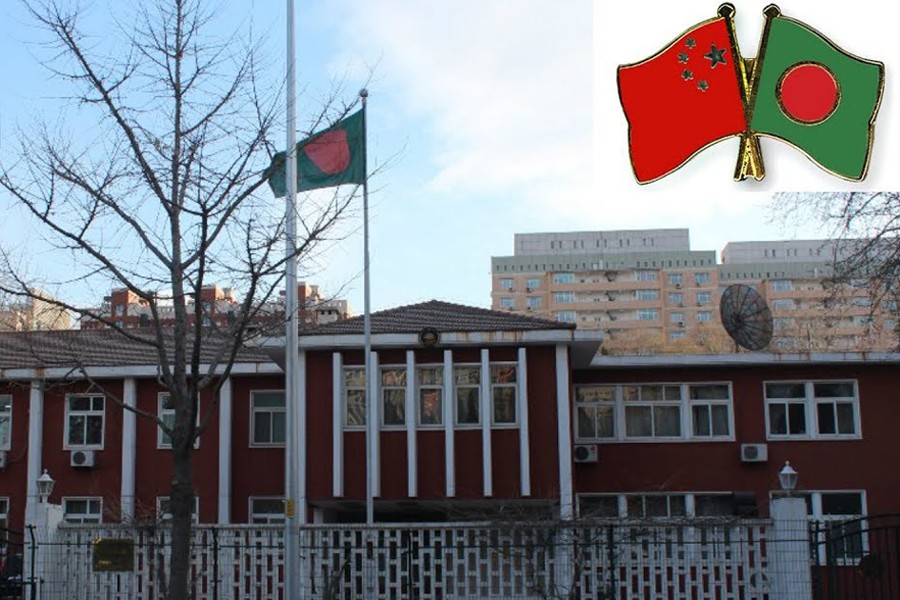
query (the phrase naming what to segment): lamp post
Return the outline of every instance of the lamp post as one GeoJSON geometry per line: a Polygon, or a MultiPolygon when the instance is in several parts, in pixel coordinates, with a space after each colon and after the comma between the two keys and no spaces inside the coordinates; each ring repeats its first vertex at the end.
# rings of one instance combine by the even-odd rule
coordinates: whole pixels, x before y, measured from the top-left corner
{"type": "Polygon", "coordinates": [[[52,492],[55,482],[49,474],[47,469],[44,469],[42,474],[36,481],[38,494],[40,503],[46,504],[50,495],[52,492]]]}
{"type": "Polygon", "coordinates": [[[782,489],[787,496],[791,496],[796,486],[798,479],[798,472],[792,468],[789,461],[787,461],[778,475],[780,484],[782,489]]]}

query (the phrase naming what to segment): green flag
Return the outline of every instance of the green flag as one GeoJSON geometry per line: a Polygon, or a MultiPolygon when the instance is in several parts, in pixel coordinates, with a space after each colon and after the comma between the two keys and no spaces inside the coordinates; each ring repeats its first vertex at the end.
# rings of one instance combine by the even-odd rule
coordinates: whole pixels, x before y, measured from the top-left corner
{"type": "Polygon", "coordinates": [[[754,133],[770,135],[795,146],[823,168],[847,179],[860,180],[865,176],[868,166],[874,123],[883,90],[884,68],[882,63],[858,58],[845,52],[807,25],[779,14],[768,19],[759,54],[750,128],[754,133]]]}
{"type": "MultiPolygon", "coordinates": [[[[363,184],[366,176],[364,117],[364,108],[332,126],[297,143],[297,191],[299,192],[351,183],[363,184]]],[[[276,197],[286,196],[286,177],[285,172],[286,152],[279,152],[273,158],[268,171],[268,182],[276,197]]]]}

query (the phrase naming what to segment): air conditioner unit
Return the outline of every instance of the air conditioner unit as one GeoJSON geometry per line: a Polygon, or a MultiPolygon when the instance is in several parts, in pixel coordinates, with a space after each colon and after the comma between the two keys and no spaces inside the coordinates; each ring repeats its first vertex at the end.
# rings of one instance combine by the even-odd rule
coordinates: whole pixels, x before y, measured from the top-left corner
{"type": "Polygon", "coordinates": [[[0,451],[0,470],[2,470],[6,469],[7,463],[7,453],[4,451],[0,451]]]}
{"type": "Polygon", "coordinates": [[[684,321],[680,321],[677,323],[678,327],[682,327],[681,328],[685,327],[685,323],[684,321]]]}
{"type": "Polygon", "coordinates": [[[741,444],[741,462],[756,463],[767,462],[767,445],[762,443],[755,444],[741,444]]]}
{"type": "Polygon", "coordinates": [[[575,444],[573,454],[574,462],[579,463],[594,463],[598,462],[598,446],[595,444],[575,444]]]}
{"type": "Polygon", "coordinates": [[[680,289],[682,288],[682,284],[680,283],[676,283],[675,286],[676,289],[680,289]]]}
{"type": "Polygon", "coordinates": [[[90,468],[95,466],[95,452],[90,450],[75,450],[70,453],[70,466],[78,468],[90,468]]]}
{"type": "Polygon", "coordinates": [[[532,306],[528,306],[527,305],[526,310],[529,311],[533,310],[533,307],[532,306]]]}
{"type": "Polygon", "coordinates": [[[533,291],[533,288],[529,287],[526,287],[526,292],[530,293],[531,292],[533,291]]]}

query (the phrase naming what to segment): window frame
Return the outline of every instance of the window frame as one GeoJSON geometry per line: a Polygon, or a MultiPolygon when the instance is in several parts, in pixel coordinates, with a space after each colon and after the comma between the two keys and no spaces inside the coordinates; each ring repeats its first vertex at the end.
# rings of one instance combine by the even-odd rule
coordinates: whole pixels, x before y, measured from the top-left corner
{"type": "Polygon", "coordinates": [[[428,429],[444,429],[444,372],[443,364],[436,363],[434,364],[419,364],[415,365],[414,375],[415,379],[415,416],[417,428],[428,429]],[[438,421],[435,423],[422,423],[423,391],[428,391],[437,392],[438,396],[438,408],[437,413],[438,421]],[[423,384],[420,377],[420,372],[426,370],[435,370],[438,374],[439,383],[423,384]]]}
{"type": "MultiPolygon", "coordinates": [[[[858,378],[842,378],[840,379],[812,379],[766,380],[762,383],[762,394],[764,399],[766,434],[767,441],[798,441],[821,440],[833,441],[862,439],[860,398],[858,378]],[[836,407],[838,403],[851,405],[853,415],[854,433],[821,433],[820,429],[818,408],[820,404],[831,404],[836,407]],[[805,433],[790,433],[790,415],[786,409],[786,423],[788,431],[784,433],[773,433],[770,407],[775,404],[800,405],[804,407],[805,433]],[[854,397],[815,397],[815,384],[841,384],[850,383],[853,388],[854,397]],[[769,398],[767,388],[769,384],[804,385],[804,398],[769,398]]],[[[837,415],[835,415],[835,424],[837,424],[837,415]]]]}
{"type": "Polygon", "coordinates": [[[731,381],[721,380],[702,381],[665,381],[598,383],[581,383],[573,385],[574,412],[572,437],[575,443],[658,443],[662,442],[691,443],[705,443],[732,442],[736,439],[735,426],[734,389],[731,381]],[[626,407],[654,406],[658,404],[662,406],[672,406],[676,403],[672,400],[625,400],[625,387],[661,386],[663,398],[667,387],[678,387],[680,396],[678,407],[680,435],[676,436],[655,436],[651,420],[651,435],[647,436],[628,435],[626,417],[626,407]],[[614,397],[611,403],[612,411],[613,432],[612,436],[597,437],[597,412],[594,418],[594,437],[584,437],[579,435],[580,408],[600,407],[598,401],[579,401],[579,389],[592,387],[603,388],[614,387],[614,397]],[[727,406],[729,435],[694,435],[693,407],[700,404],[727,406]],[[690,395],[691,388],[699,386],[726,386],[728,391],[726,399],[703,399],[691,400],[690,395]]]}
{"type": "Polygon", "coordinates": [[[75,524],[98,524],[103,523],[103,496],[65,496],[61,498],[61,504],[63,515],[63,522],[75,524]],[[96,521],[91,519],[86,520],[84,517],[74,520],[68,517],[73,514],[92,515],[96,514],[89,512],[81,513],[71,513],[67,508],[68,502],[79,502],[84,501],[88,503],[86,507],[90,508],[90,502],[97,502],[98,506],[98,511],[96,515],[96,521]]]}
{"type": "Polygon", "coordinates": [[[697,287],[711,284],[712,279],[710,272],[694,272],[694,282],[697,287]]]}
{"type": "Polygon", "coordinates": [[[72,393],[65,396],[64,418],[63,447],[64,450],[103,450],[105,441],[105,428],[106,424],[105,415],[106,399],[104,394],[96,393],[72,393]],[[70,442],[72,429],[71,424],[71,417],[82,415],[85,419],[84,426],[85,437],[87,437],[87,418],[98,416],[98,412],[101,420],[100,433],[100,443],[94,443],[74,444],[70,442]],[[77,398],[91,398],[91,408],[87,410],[72,411],[70,401],[77,398]],[[93,399],[100,398],[103,402],[103,409],[99,411],[93,408],[93,399]],[[73,416],[73,412],[78,413],[73,416]]]}
{"type": "MultiPolygon", "coordinates": [[[[164,397],[171,397],[170,392],[158,392],[157,415],[162,420],[170,412],[174,421],[174,409],[164,408],[163,401],[164,397]]],[[[172,450],[172,445],[171,440],[164,442],[164,431],[158,426],[156,427],[157,435],[157,449],[172,450]]],[[[194,449],[199,448],[200,440],[199,435],[194,442],[194,449]]],[[[198,427],[200,423],[200,408],[198,405],[198,410],[196,420],[198,427]]]]}
{"type": "Polygon", "coordinates": [[[9,525],[10,503],[10,498],[7,496],[0,496],[0,529],[8,529],[9,525]]]}
{"type": "Polygon", "coordinates": [[[368,419],[365,394],[365,367],[360,365],[344,365],[341,370],[341,391],[342,413],[342,428],[345,430],[357,431],[366,429],[367,418],[368,419]],[[362,396],[362,409],[361,414],[362,418],[361,423],[350,423],[349,418],[350,414],[348,410],[349,406],[349,391],[361,392],[362,396]],[[347,376],[350,371],[359,372],[362,377],[362,385],[357,385],[349,386],[347,382],[347,376]]]}
{"type": "Polygon", "coordinates": [[[520,415],[518,386],[519,384],[519,370],[518,363],[514,361],[498,361],[489,363],[489,395],[490,425],[492,429],[513,428],[518,427],[520,415]],[[512,403],[514,413],[513,421],[496,421],[496,403],[495,390],[500,390],[502,389],[512,389],[513,394],[512,403]],[[513,382],[494,382],[494,368],[508,368],[510,367],[514,369],[515,378],[513,382]]]}
{"type": "Polygon", "coordinates": [[[690,434],[690,439],[708,439],[712,441],[726,441],[734,439],[734,432],[735,428],[734,421],[733,399],[731,389],[728,390],[727,398],[691,398],[691,387],[712,386],[721,386],[721,383],[687,383],[687,389],[688,393],[685,399],[687,402],[691,429],[690,434]],[[710,432],[708,436],[699,434],[695,431],[694,408],[698,406],[705,406],[707,410],[710,432]],[[714,434],[714,428],[713,407],[725,406],[727,413],[726,425],[729,431],[725,434],[714,434]]]}
{"type": "Polygon", "coordinates": [[[286,520],[286,515],[284,507],[284,496],[250,496],[248,499],[248,524],[279,525],[283,525],[286,520]],[[282,504],[282,511],[279,513],[266,513],[254,511],[254,501],[280,501],[282,504]],[[271,515],[279,515],[279,517],[274,517],[271,515]]]}
{"type": "Polygon", "coordinates": [[[273,426],[275,415],[280,414],[284,421],[285,435],[286,436],[287,423],[286,412],[286,390],[282,389],[259,389],[250,391],[250,416],[249,447],[270,447],[281,448],[285,447],[286,440],[281,442],[274,441],[264,442],[256,441],[256,425],[257,413],[265,413],[269,415],[270,423],[270,438],[275,437],[271,434],[275,431],[273,426]],[[257,408],[255,405],[256,394],[277,394],[282,394],[282,406],[280,411],[277,407],[263,407],[257,408]]]}
{"type": "Polygon", "coordinates": [[[11,450],[13,419],[13,398],[12,394],[0,394],[0,450],[7,451],[11,450]],[[9,401],[5,409],[1,408],[4,401],[9,401]]]}
{"type": "Polygon", "coordinates": [[[454,428],[461,429],[479,429],[482,427],[481,400],[481,367],[480,363],[453,363],[453,379],[452,383],[453,387],[453,398],[454,428]],[[462,388],[468,390],[475,389],[477,402],[475,404],[477,419],[475,422],[468,422],[464,423],[460,422],[459,407],[459,397],[458,390],[462,388]],[[457,368],[464,368],[473,369],[477,376],[477,382],[460,384],[457,380],[457,368]]]}
{"type": "MultiPolygon", "coordinates": [[[[867,494],[865,489],[817,489],[815,490],[802,490],[795,493],[796,496],[808,499],[807,508],[807,518],[809,523],[844,522],[859,520],[865,523],[869,515],[867,507],[867,494]],[[822,499],[823,495],[836,495],[839,494],[859,494],[861,514],[857,515],[845,514],[824,514],[822,499]]],[[[859,533],[861,537],[860,556],[836,556],[837,564],[856,566],[860,557],[869,553],[869,542],[867,531],[863,530],[859,533]]],[[[814,549],[818,554],[819,565],[826,563],[825,531],[819,531],[820,535],[819,539],[814,539],[815,529],[810,532],[811,553],[814,549]]],[[[770,501],[780,492],[774,491],[770,493],[770,501]]]]}
{"type": "Polygon", "coordinates": [[[405,429],[410,418],[406,410],[408,381],[409,375],[405,364],[399,365],[386,365],[378,365],[378,374],[377,395],[379,402],[378,406],[379,412],[379,424],[381,429],[386,430],[396,430],[405,429]],[[403,413],[403,421],[399,423],[386,424],[385,420],[386,410],[385,412],[386,391],[398,391],[402,391],[403,401],[400,406],[403,413]],[[403,373],[403,383],[399,385],[393,385],[387,386],[382,382],[386,371],[399,371],[403,373]]]}
{"type": "MultiPolygon", "coordinates": [[[[155,514],[158,521],[164,523],[171,522],[173,517],[171,512],[162,512],[162,506],[163,502],[170,502],[170,496],[156,496],[156,510],[155,514]]],[[[199,497],[195,492],[194,497],[194,505],[191,517],[192,524],[199,524],[199,497]]]]}

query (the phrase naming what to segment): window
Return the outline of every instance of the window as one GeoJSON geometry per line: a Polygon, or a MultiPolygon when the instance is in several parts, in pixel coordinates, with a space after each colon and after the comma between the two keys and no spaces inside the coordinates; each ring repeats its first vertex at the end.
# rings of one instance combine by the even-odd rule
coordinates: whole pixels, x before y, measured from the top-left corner
{"type": "Polygon", "coordinates": [[[580,516],[599,518],[672,518],[695,517],[715,517],[732,516],[734,512],[734,503],[731,493],[674,493],[670,494],[578,494],[578,508],[580,516]]]}
{"type": "Polygon", "coordinates": [[[515,424],[517,419],[516,406],[517,368],[515,364],[490,365],[492,412],[492,425],[515,424]]]}
{"type": "Polygon", "coordinates": [[[858,394],[855,381],[827,381],[807,382],[766,382],[765,387],[768,432],[769,438],[788,437],[811,438],[859,438],[858,394]]]}
{"type": "MultiPolygon", "coordinates": [[[[175,411],[172,403],[170,394],[165,393],[158,396],[158,415],[163,424],[170,429],[174,427],[175,417],[175,411]]],[[[157,427],[158,436],[157,443],[158,448],[171,448],[172,444],[171,437],[163,431],[162,427],[157,427]]]]}
{"type": "Polygon", "coordinates": [[[11,431],[12,409],[12,395],[0,395],[0,450],[11,450],[11,431]]]}
{"type": "Polygon", "coordinates": [[[696,316],[697,322],[710,322],[712,319],[712,313],[709,311],[699,311],[696,316]]]}
{"type": "Polygon", "coordinates": [[[531,290],[535,290],[541,287],[541,278],[527,278],[526,281],[526,287],[531,290]]]}
{"type": "Polygon", "coordinates": [[[505,290],[514,290],[514,280],[511,278],[501,278],[499,281],[499,285],[500,289],[505,290]]]}
{"type": "Polygon", "coordinates": [[[559,322],[572,323],[576,322],[577,315],[575,311],[560,311],[556,313],[556,320],[559,322]]]}
{"type": "Polygon", "coordinates": [[[636,290],[636,299],[639,301],[657,301],[659,298],[659,292],[656,290],[636,290]]]}
{"type": "Polygon", "coordinates": [[[100,523],[102,520],[102,498],[98,497],[62,497],[63,515],[64,522],[79,524],[94,523],[100,523]]]}
{"type": "Polygon", "coordinates": [[[279,446],[285,444],[286,417],[285,410],[285,391],[252,391],[251,396],[251,417],[252,445],[279,446]]]}
{"type": "Polygon", "coordinates": [[[576,441],[651,441],[658,438],[671,439],[675,438],[696,441],[733,439],[732,390],[727,382],[692,383],[604,384],[575,385],[576,441]]]}
{"type": "Polygon", "coordinates": [[[865,523],[862,519],[866,514],[865,492],[860,491],[815,491],[797,493],[806,501],[809,520],[819,524],[813,529],[812,552],[818,551],[820,564],[824,564],[828,547],[823,543],[830,532],[833,543],[830,549],[838,560],[851,561],[854,566],[867,551],[867,537],[864,531],[865,523]]]}
{"type": "Polygon", "coordinates": [[[574,292],[555,292],[554,295],[554,301],[557,303],[571,303],[575,302],[575,297],[574,292]]]}
{"type": "Polygon", "coordinates": [[[623,394],[626,437],[677,437],[681,435],[680,409],[681,395],[681,390],[679,386],[671,385],[629,385],[623,387],[623,394]]]}
{"type": "Polygon", "coordinates": [[[366,423],[365,373],[364,367],[344,367],[344,423],[346,427],[364,427],[366,423]]]}
{"type": "Polygon", "coordinates": [[[418,424],[424,426],[443,424],[443,366],[429,367],[417,367],[418,399],[418,424]]]}
{"type": "Polygon", "coordinates": [[[9,520],[8,516],[9,512],[9,499],[4,497],[0,499],[0,529],[8,529],[9,520]]]}
{"type": "Polygon", "coordinates": [[[667,303],[670,305],[682,305],[684,300],[683,299],[683,293],[679,292],[672,292],[667,295],[667,303]]]}
{"type": "Polygon", "coordinates": [[[541,298],[536,296],[532,296],[526,298],[526,304],[527,308],[532,309],[536,309],[541,307],[541,298]]]}
{"type": "Polygon", "coordinates": [[[791,280],[782,280],[773,280],[771,283],[773,291],[781,292],[786,291],[792,291],[792,284],[791,280]]]}
{"type": "Polygon", "coordinates": [[[480,406],[480,366],[454,366],[454,387],[456,410],[456,425],[475,425],[480,424],[479,410],[480,406]]]}
{"type": "Polygon", "coordinates": [[[554,273],[553,278],[553,284],[570,284],[574,283],[574,273],[564,273],[554,273]]]}
{"type": "Polygon", "coordinates": [[[406,421],[405,409],[406,401],[406,391],[407,375],[405,367],[381,368],[382,425],[387,427],[405,425],[406,421]]]}
{"type": "Polygon", "coordinates": [[[710,282],[710,274],[706,272],[699,272],[694,274],[695,285],[699,286],[704,285],[708,285],[710,282]]]}
{"type": "Polygon", "coordinates": [[[506,309],[510,309],[514,308],[514,302],[513,298],[509,297],[502,297],[500,300],[500,307],[506,309]]]}
{"type": "Polygon", "coordinates": [[[638,309],[637,314],[638,320],[658,320],[658,311],[654,309],[638,309]]]}
{"type": "Polygon", "coordinates": [[[283,524],[285,521],[284,499],[280,497],[250,497],[249,523],[258,524],[283,524]]]}
{"type": "Polygon", "coordinates": [[[668,284],[671,285],[679,286],[683,284],[683,274],[679,273],[670,273],[668,276],[668,284]]]}
{"type": "Polygon", "coordinates": [[[685,333],[682,331],[676,331],[670,333],[669,336],[670,341],[677,341],[685,338],[685,333]]]}
{"type": "Polygon", "coordinates": [[[104,407],[104,397],[100,395],[71,395],[66,397],[65,445],[66,449],[76,448],[81,449],[103,449],[104,407]]]}
{"type": "Polygon", "coordinates": [[[685,494],[628,494],[626,498],[627,517],[636,518],[659,518],[687,516],[685,494]]]}
{"type": "Polygon", "coordinates": [[[696,296],[697,298],[697,303],[700,305],[705,305],[711,303],[711,296],[710,292],[698,292],[696,296]]]}
{"type": "Polygon", "coordinates": [[[730,391],[728,385],[723,384],[688,385],[692,424],[692,433],[694,437],[721,437],[728,438],[731,432],[730,419],[730,391]]]}
{"type": "MultiPolygon", "coordinates": [[[[161,521],[168,521],[172,519],[171,503],[168,496],[157,497],[157,518],[161,521]]],[[[191,520],[194,524],[198,522],[199,508],[199,498],[195,493],[194,501],[191,513],[191,520]]]]}
{"type": "Polygon", "coordinates": [[[775,310],[790,310],[794,309],[795,305],[793,299],[786,299],[782,298],[780,299],[776,299],[772,301],[772,308],[775,310]]]}
{"type": "Polygon", "coordinates": [[[636,281],[657,281],[657,275],[656,271],[648,270],[640,270],[636,272],[636,281]]]}
{"type": "Polygon", "coordinates": [[[671,312],[669,318],[670,322],[677,324],[683,324],[684,320],[684,312],[671,312]]]}
{"type": "Polygon", "coordinates": [[[601,386],[580,386],[575,388],[577,438],[584,439],[614,438],[614,413],[616,394],[616,386],[601,386]]]}

